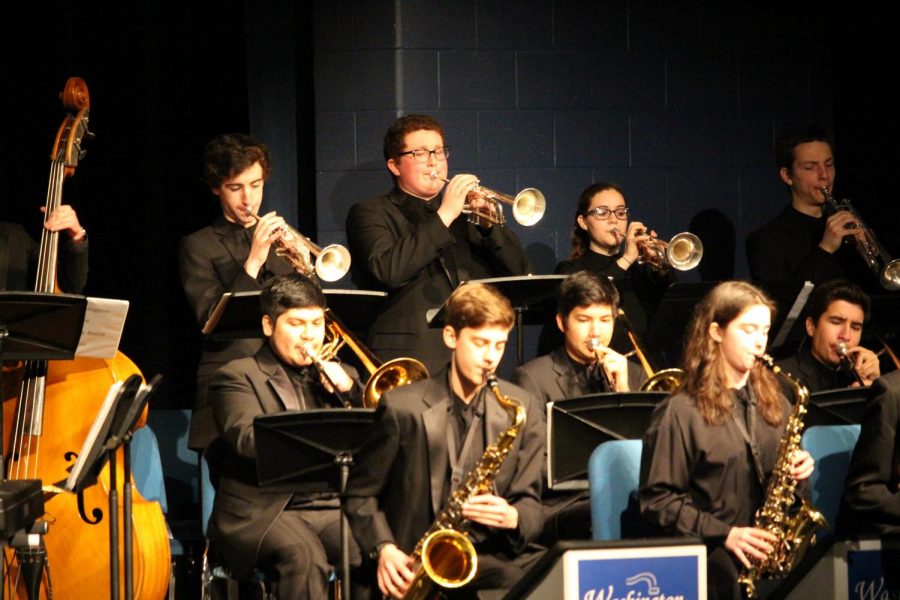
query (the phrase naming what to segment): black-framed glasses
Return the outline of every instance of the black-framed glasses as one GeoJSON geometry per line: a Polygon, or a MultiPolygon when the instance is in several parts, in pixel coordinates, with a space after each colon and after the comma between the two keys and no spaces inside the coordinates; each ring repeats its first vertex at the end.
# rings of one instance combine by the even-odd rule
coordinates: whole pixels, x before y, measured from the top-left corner
{"type": "Polygon", "coordinates": [[[412,150],[400,153],[399,156],[410,155],[416,162],[423,163],[427,163],[432,153],[438,161],[443,161],[448,158],[451,150],[450,146],[435,148],[434,150],[420,149],[412,150]]]}
{"type": "Polygon", "coordinates": [[[592,216],[600,220],[608,220],[611,214],[615,214],[617,219],[624,220],[629,213],[629,208],[622,206],[613,209],[603,206],[598,206],[586,211],[585,216],[592,216]]]}

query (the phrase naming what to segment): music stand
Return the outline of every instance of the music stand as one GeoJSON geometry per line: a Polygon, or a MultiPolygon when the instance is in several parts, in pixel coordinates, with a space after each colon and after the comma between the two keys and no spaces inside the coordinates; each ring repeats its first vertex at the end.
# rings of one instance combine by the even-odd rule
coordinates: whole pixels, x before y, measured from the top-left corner
{"type": "MultiPolygon", "coordinates": [[[[223,294],[203,328],[203,334],[218,340],[262,337],[260,302],[260,290],[241,292],[227,292],[223,294]]],[[[343,323],[352,331],[366,331],[374,320],[382,300],[388,295],[384,292],[366,290],[324,289],[327,305],[338,315],[343,323]]]]}
{"type": "Polygon", "coordinates": [[[589,458],[594,449],[603,442],[615,439],[640,439],[649,424],[652,412],[660,401],[668,396],[668,392],[648,392],[607,393],[594,394],[547,403],[547,472],[548,488],[561,490],[588,489],[587,472],[589,458]]]}
{"type": "MultiPolygon", "coordinates": [[[[515,324],[517,331],[517,364],[522,365],[524,361],[524,325],[545,324],[556,312],[557,296],[560,283],[568,275],[526,275],[472,280],[464,283],[481,283],[493,286],[509,300],[515,312],[515,324]]],[[[443,327],[446,301],[441,307],[426,313],[426,318],[431,328],[443,327]]]]}
{"type": "Polygon", "coordinates": [[[770,327],[770,350],[781,358],[795,352],[800,343],[806,338],[805,323],[806,309],[806,303],[814,288],[812,282],[806,281],[802,283],[794,282],[759,282],[759,287],[769,295],[775,303],[777,308],[770,327]]]}
{"type": "Polygon", "coordinates": [[[831,425],[858,424],[862,422],[862,418],[866,407],[873,396],[873,389],[869,387],[850,387],[811,393],[809,397],[808,408],[808,414],[805,420],[808,427],[814,425],[831,425]]]}
{"type": "Polygon", "coordinates": [[[338,492],[341,496],[340,527],[341,549],[341,578],[342,598],[350,598],[349,526],[343,511],[343,495],[354,453],[358,452],[374,420],[375,409],[317,409],[301,411],[293,411],[259,416],[254,419],[253,425],[257,456],[256,463],[259,486],[270,491],[294,493],[338,492]]]}

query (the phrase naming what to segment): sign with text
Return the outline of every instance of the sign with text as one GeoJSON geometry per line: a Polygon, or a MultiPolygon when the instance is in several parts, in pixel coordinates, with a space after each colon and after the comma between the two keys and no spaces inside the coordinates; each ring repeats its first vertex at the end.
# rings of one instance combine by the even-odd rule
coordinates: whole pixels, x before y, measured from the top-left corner
{"type": "Polygon", "coordinates": [[[568,553],[565,557],[566,582],[565,599],[585,600],[706,600],[706,547],[699,544],[682,546],[600,549],[568,553]],[[575,583],[570,590],[570,582],[575,583]]]}
{"type": "Polygon", "coordinates": [[[900,548],[884,547],[880,549],[852,550],[847,552],[847,570],[848,598],[852,600],[893,600],[900,599],[900,576],[897,572],[897,567],[900,563],[900,548]]]}

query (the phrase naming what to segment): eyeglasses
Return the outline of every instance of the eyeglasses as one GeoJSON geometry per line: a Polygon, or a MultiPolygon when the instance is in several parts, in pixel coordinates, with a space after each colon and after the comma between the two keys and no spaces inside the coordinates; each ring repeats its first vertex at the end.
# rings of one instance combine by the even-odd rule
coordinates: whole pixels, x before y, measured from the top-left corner
{"type": "Polygon", "coordinates": [[[425,163],[429,161],[430,155],[432,155],[439,161],[443,161],[448,158],[452,147],[446,146],[444,147],[440,147],[433,150],[419,149],[399,153],[399,156],[408,155],[412,156],[416,162],[425,163]]]}
{"type": "Polygon", "coordinates": [[[615,214],[617,219],[624,220],[629,213],[629,208],[622,206],[612,209],[602,206],[598,206],[588,210],[585,214],[585,216],[592,216],[600,220],[608,220],[611,214],[615,214]]]}

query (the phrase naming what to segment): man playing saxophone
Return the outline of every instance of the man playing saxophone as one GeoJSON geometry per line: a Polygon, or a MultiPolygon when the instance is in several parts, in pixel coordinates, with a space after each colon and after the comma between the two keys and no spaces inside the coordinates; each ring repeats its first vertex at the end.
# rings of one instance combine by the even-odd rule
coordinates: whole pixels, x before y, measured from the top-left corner
{"type": "MultiPolygon", "coordinates": [[[[773,552],[779,540],[768,529],[756,525],[756,511],[765,504],[768,481],[773,474],[792,408],[774,374],[760,364],[759,358],[765,351],[774,303],[757,288],[745,282],[731,281],[718,284],[697,306],[686,336],[684,374],[680,389],[657,406],[643,440],[639,494],[641,516],[650,524],[671,534],[703,537],[708,547],[707,589],[709,598],[741,599],[738,573],[773,552]]],[[[790,480],[804,481],[813,473],[814,461],[808,452],[793,448],[786,452],[790,480]]]]}
{"type": "MultiPolygon", "coordinates": [[[[385,596],[403,597],[418,569],[410,555],[454,494],[465,483],[497,440],[509,433],[510,415],[485,384],[488,376],[499,366],[515,316],[508,300],[489,285],[471,283],[460,286],[447,300],[443,340],[452,352],[448,366],[430,378],[389,391],[382,396],[373,427],[357,457],[347,485],[344,508],[356,541],[370,560],[369,578],[385,596]]],[[[541,553],[530,545],[542,530],[541,479],[544,436],[538,403],[527,391],[504,381],[499,382],[500,393],[524,407],[527,417],[496,473],[492,473],[494,493],[475,494],[465,498],[453,529],[466,531],[477,552],[477,572],[471,582],[451,593],[451,597],[470,597],[476,589],[511,587],[541,553]]]]}

